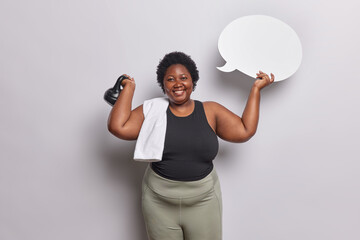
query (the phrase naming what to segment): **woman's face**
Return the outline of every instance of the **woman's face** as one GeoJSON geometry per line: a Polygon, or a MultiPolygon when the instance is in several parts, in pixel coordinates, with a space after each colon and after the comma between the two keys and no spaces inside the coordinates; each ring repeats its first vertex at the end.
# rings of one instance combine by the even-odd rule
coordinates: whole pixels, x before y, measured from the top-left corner
{"type": "Polygon", "coordinates": [[[193,90],[193,83],[191,75],[185,66],[180,64],[175,64],[168,67],[163,80],[165,92],[170,100],[171,101],[176,104],[182,104],[188,101],[193,90]]]}

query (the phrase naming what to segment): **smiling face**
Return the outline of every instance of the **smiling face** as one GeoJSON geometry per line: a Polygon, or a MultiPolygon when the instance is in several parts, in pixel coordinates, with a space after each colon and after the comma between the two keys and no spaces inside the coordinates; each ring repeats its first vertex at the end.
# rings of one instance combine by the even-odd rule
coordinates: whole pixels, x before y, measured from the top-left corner
{"type": "Polygon", "coordinates": [[[180,64],[175,64],[168,67],[163,80],[165,93],[166,93],[170,101],[178,105],[185,103],[190,99],[190,96],[193,90],[193,83],[191,75],[185,66],[180,64]]]}

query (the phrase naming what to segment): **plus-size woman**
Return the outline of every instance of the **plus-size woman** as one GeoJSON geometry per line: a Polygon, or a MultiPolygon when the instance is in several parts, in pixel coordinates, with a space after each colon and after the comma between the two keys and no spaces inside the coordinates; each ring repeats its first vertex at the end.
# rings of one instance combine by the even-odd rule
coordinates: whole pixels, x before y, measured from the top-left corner
{"type": "MultiPolygon", "coordinates": [[[[203,102],[191,99],[191,95],[199,78],[197,67],[193,60],[187,55],[181,52],[173,52],[166,55],[160,62],[157,69],[157,81],[168,99],[167,120],[164,149],[161,161],[149,164],[144,176],[142,188],[142,206],[144,218],[149,239],[154,240],[168,240],[172,239],[181,240],[220,240],[222,236],[222,208],[220,184],[212,162],[218,151],[218,137],[231,142],[244,142],[250,139],[256,132],[259,116],[260,90],[274,81],[274,75],[269,76],[260,70],[251,89],[245,109],[241,117],[216,102],[203,102]]],[[[128,79],[123,81],[123,89],[109,116],[108,127],[110,132],[121,139],[130,140],[137,140],[144,119],[143,104],[133,110],[131,105],[135,87],[135,80],[127,75],[128,79]]]]}

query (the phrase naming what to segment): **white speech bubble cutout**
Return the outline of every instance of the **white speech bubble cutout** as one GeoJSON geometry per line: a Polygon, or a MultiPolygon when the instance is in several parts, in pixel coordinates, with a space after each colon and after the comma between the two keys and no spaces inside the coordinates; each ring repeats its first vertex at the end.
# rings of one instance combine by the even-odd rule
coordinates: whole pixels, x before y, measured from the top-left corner
{"type": "Polygon", "coordinates": [[[225,27],[220,36],[218,42],[218,48],[221,55],[227,63],[222,67],[216,67],[223,72],[230,72],[236,69],[251,77],[256,78],[256,74],[260,70],[268,74],[273,73],[275,76],[275,81],[281,81],[287,79],[297,71],[301,63],[302,57],[302,48],[300,40],[294,30],[289,26],[283,22],[275,18],[263,15],[252,15],[239,18],[233,21],[225,27]]]}

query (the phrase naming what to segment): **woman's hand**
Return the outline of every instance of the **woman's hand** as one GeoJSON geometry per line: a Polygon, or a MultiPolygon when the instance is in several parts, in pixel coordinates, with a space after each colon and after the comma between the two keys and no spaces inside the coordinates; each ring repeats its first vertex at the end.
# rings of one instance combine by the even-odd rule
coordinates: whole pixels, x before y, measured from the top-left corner
{"type": "Polygon", "coordinates": [[[126,79],[124,79],[121,83],[121,84],[124,88],[127,84],[127,86],[131,86],[135,88],[135,84],[136,85],[134,80],[135,79],[126,74],[124,74],[122,75],[126,77],[126,79]]]}
{"type": "Polygon", "coordinates": [[[258,88],[260,90],[265,87],[269,85],[274,82],[275,76],[274,78],[274,74],[271,73],[271,80],[267,74],[261,71],[260,70],[258,74],[257,72],[257,79],[254,83],[254,86],[258,88]]]}

